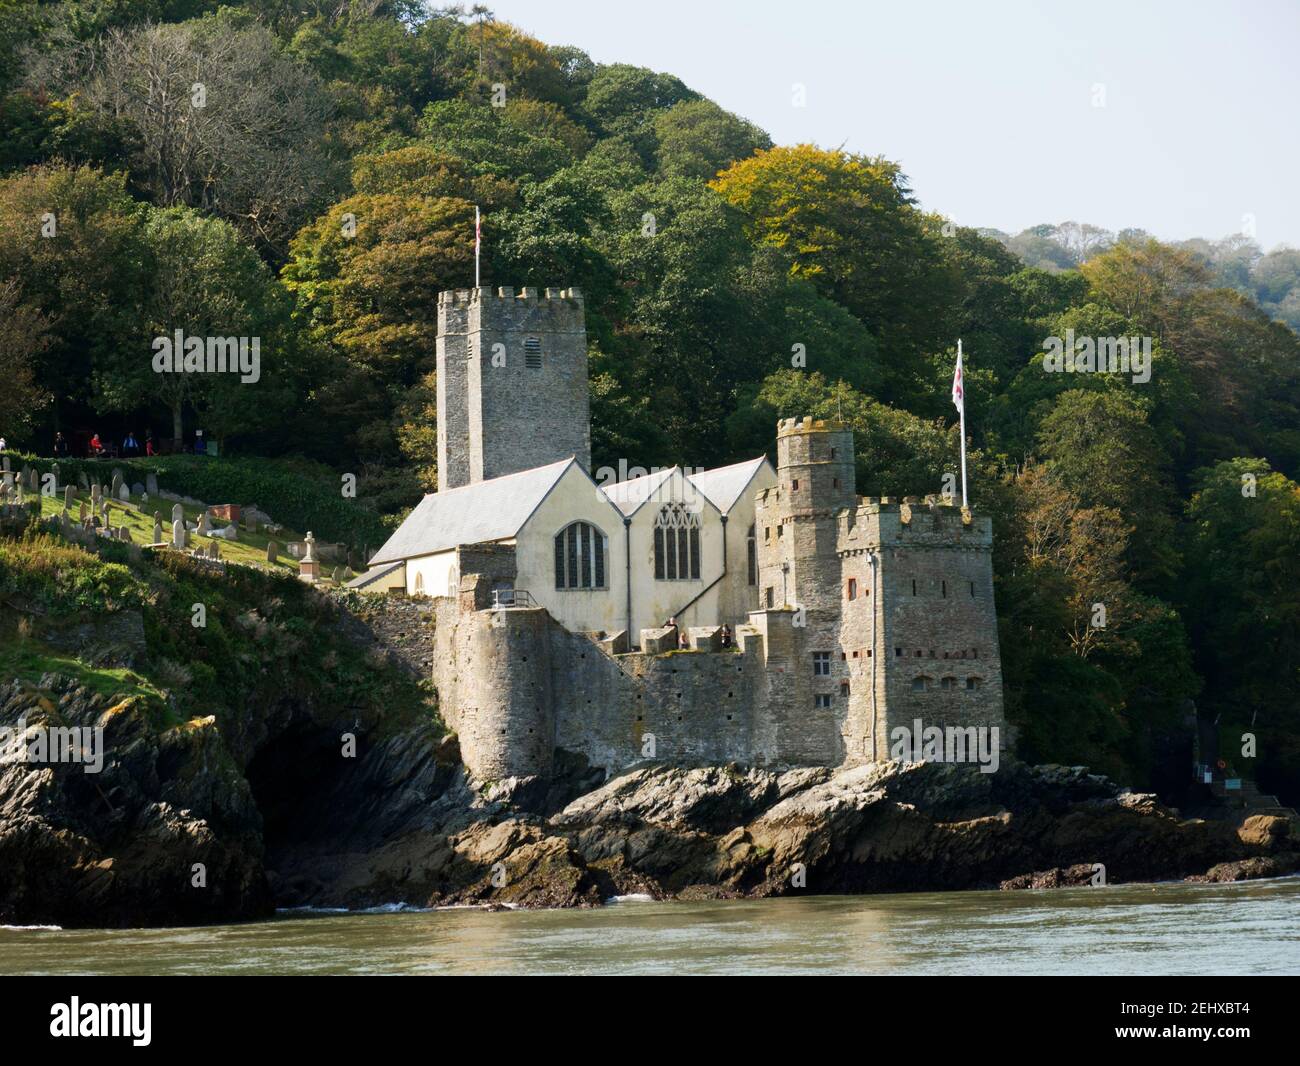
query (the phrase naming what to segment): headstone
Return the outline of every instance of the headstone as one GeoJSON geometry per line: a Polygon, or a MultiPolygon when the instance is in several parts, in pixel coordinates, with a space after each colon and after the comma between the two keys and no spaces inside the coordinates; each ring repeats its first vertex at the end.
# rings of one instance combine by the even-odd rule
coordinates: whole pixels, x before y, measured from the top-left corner
{"type": "Polygon", "coordinates": [[[3,474],[0,482],[6,495],[14,489],[15,485],[15,478],[11,471],[6,470],[3,474]]]}
{"type": "Polygon", "coordinates": [[[144,485],[138,482],[135,482],[130,487],[132,496],[137,497],[145,495],[146,489],[144,485]]]}
{"type": "Polygon", "coordinates": [[[28,480],[28,487],[31,492],[35,493],[39,493],[39,474],[35,467],[29,469],[28,480]]]}
{"type": "Polygon", "coordinates": [[[155,511],[153,530],[151,543],[157,544],[162,542],[162,525],[159,513],[155,511]]]}
{"type": "Polygon", "coordinates": [[[73,504],[74,498],[73,486],[69,485],[65,487],[64,498],[64,508],[70,510],[73,504]]]}
{"type": "Polygon", "coordinates": [[[0,458],[0,462],[2,462],[2,466],[0,468],[7,472],[10,471],[10,458],[6,455],[1,457],[0,458]]]}
{"type": "Polygon", "coordinates": [[[89,491],[90,486],[87,476],[83,469],[78,472],[78,485],[82,491],[89,491]]]}
{"type": "Polygon", "coordinates": [[[79,520],[84,524],[88,517],[89,511],[86,501],[82,500],[79,505],[79,520]]]}
{"type": "Polygon", "coordinates": [[[111,480],[110,493],[111,498],[119,498],[120,489],[123,483],[122,475],[120,470],[114,469],[111,480]]]}
{"type": "Polygon", "coordinates": [[[216,560],[220,559],[219,541],[213,540],[209,542],[208,552],[209,558],[216,560]]]}
{"type": "Polygon", "coordinates": [[[208,516],[206,510],[200,512],[197,529],[196,531],[198,535],[203,536],[210,535],[211,530],[208,521],[208,516]]]}
{"type": "Polygon", "coordinates": [[[277,562],[279,546],[275,540],[270,540],[267,545],[266,552],[266,562],[273,563],[277,562]]]}
{"type": "Polygon", "coordinates": [[[119,487],[117,499],[118,498],[120,502],[126,503],[130,501],[131,497],[130,489],[124,484],[119,487]]]}
{"type": "Polygon", "coordinates": [[[184,512],[181,504],[177,503],[172,507],[172,521],[175,522],[179,521],[184,523],[184,512]]]}
{"type": "Polygon", "coordinates": [[[187,542],[187,532],[183,520],[179,519],[173,521],[172,536],[172,547],[183,550],[186,546],[187,542]]]}
{"type": "Polygon", "coordinates": [[[98,480],[91,486],[91,495],[92,505],[95,510],[98,510],[102,496],[102,490],[98,480]]]}
{"type": "Polygon", "coordinates": [[[130,530],[128,526],[124,525],[118,528],[118,539],[127,543],[132,543],[132,538],[130,530]]]}
{"type": "Polygon", "coordinates": [[[146,476],[145,491],[151,496],[157,496],[159,492],[158,484],[156,475],[153,471],[149,471],[146,476]]]}
{"type": "Polygon", "coordinates": [[[335,567],[332,576],[333,581],[337,585],[342,585],[344,582],[344,571],[342,567],[335,567]]]}
{"type": "Polygon", "coordinates": [[[299,575],[302,580],[314,583],[319,579],[319,564],[316,559],[314,551],[315,541],[313,533],[309,531],[306,535],[305,544],[305,553],[299,564],[299,575]]]}

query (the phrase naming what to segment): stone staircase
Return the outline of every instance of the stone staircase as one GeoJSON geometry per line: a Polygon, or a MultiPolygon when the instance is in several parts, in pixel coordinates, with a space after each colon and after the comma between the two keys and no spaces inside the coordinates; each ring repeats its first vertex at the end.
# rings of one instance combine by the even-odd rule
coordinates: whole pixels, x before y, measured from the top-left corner
{"type": "Polygon", "coordinates": [[[1216,806],[1233,813],[1247,811],[1252,814],[1275,814],[1295,820],[1300,818],[1296,811],[1291,808],[1281,805],[1276,796],[1261,793],[1254,781],[1242,779],[1238,789],[1227,789],[1223,780],[1215,780],[1209,784],[1210,793],[1214,797],[1216,806]]]}

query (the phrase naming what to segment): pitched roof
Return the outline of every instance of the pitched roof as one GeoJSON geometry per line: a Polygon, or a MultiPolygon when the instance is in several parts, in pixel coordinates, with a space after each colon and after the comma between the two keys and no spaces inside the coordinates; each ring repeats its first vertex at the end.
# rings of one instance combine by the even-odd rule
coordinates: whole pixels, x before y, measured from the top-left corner
{"type": "Polygon", "coordinates": [[[398,561],[377,568],[373,568],[362,574],[355,577],[347,583],[347,588],[363,589],[393,574],[404,566],[404,562],[398,561]]]}
{"type": "Polygon", "coordinates": [[[426,495],[370,562],[371,566],[446,550],[462,545],[513,538],[565,472],[577,460],[570,458],[552,464],[432,494],[426,495]]]}
{"type": "Polygon", "coordinates": [[[759,470],[767,461],[766,457],[762,456],[755,459],[724,467],[688,475],[688,480],[725,515],[729,512],[759,470]]]}
{"type": "Polygon", "coordinates": [[[657,470],[648,474],[610,485],[600,486],[605,495],[624,515],[631,515],[668,479],[677,467],[657,470]]]}

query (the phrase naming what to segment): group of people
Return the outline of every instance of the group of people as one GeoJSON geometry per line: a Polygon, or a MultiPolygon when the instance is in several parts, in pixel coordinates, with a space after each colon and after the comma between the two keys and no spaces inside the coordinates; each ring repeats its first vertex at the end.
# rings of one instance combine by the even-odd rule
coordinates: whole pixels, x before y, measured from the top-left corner
{"type": "MultiPolygon", "coordinates": [[[[675,617],[669,617],[664,624],[664,628],[672,628],[676,633],[676,644],[679,649],[689,648],[689,641],[687,633],[679,627],[675,617]]],[[[730,648],[732,644],[732,631],[729,624],[724,623],[719,633],[721,648],[730,648]]]]}
{"type": "MultiPolygon", "coordinates": [[[[152,432],[148,429],[142,446],[134,432],[128,432],[121,442],[120,446],[115,446],[111,440],[101,437],[97,431],[92,434],[87,446],[87,455],[91,458],[118,457],[129,458],[142,456],[153,456],[158,454],[152,432]]],[[[72,448],[66,436],[61,432],[56,432],[53,451],[56,457],[69,457],[72,453],[72,448]]]]}

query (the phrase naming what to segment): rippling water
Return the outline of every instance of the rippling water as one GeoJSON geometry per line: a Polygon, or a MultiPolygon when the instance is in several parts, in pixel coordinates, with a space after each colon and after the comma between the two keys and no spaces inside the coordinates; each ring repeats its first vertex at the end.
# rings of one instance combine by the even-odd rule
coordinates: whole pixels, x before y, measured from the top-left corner
{"type": "Polygon", "coordinates": [[[467,909],[395,913],[285,914],[273,921],[241,925],[137,931],[0,929],[0,974],[249,974],[253,973],[544,974],[640,973],[1123,974],[1300,974],[1300,877],[1229,885],[1159,884],[1017,892],[976,892],[694,903],[623,901],[590,911],[486,911],[467,909]]]}

